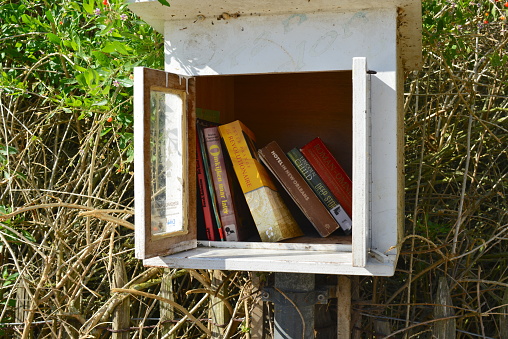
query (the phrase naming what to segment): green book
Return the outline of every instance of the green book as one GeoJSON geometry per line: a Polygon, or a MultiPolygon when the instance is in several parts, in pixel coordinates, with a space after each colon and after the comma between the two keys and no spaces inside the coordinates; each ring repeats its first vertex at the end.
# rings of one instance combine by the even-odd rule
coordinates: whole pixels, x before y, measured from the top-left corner
{"type": "Polygon", "coordinates": [[[324,183],[304,156],[296,147],[287,153],[288,157],[327,209],[344,231],[348,234],[351,232],[352,223],[351,219],[341,206],[338,200],[324,183]]]}

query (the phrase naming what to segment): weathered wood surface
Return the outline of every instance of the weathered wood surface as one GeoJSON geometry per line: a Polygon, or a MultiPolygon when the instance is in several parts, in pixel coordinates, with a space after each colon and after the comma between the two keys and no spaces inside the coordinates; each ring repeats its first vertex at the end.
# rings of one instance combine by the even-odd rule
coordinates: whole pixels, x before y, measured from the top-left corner
{"type": "Polygon", "coordinates": [[[440,277],[438,283],[435,301],[436,305],[434,308],[434,318],[437,319],[443,318],[443,320],[435,322],[432,329],[432,337],[438,339],[444,339],[455,338],[456,334],[456,321],[454,317],[455,314],[451,297],[449,288],[446,277],[440,277]]]}
{"type": "MultiPolygon", "coordinates": [[[[246,317],[249,318],[250,326],[249,326],[251,330],[249,331],[250,339],[268,339],[272,337],[269,333],[269,317],[267,303],[261,300],[260,295],[261,291],[253,296],[252,303],[249,314],[246,311],[246,317]]],[[[259,275],[255,272],[251,272],[249,273],[252,286],[252,292],[254,292],[261,289],[262,287],[261,281],[259,275]]]]}
{"type": "Polygon", "coordinates": [[[225,329],[230,319],[230,314],[222,299],[226,297],[228,292],[225,283],[223,273],[219,270],[213,270],[211,273],[211,285],[212,289],[216,294],[210,298],[209,316],[211,320],[210,327],[212,335],[211,338],[214,339],[220,339],[226,337],[225,329]]]}
{"type": "MultiPolygon", "coordinates": [[[[130,325],[130,299],[126,298],[120,303],[116,306],[113,313],[112,326],[113,330],[112,339],[126,339],[130,338],[128,329],[130,325]],[[125,330],[127,331],[120,331],[125,330]],[[114,332],[119,331],[121,332],[114,332]]],[[[112,288],[123,288],[128,282],[128,280],[124,261],[121,258],[115,259],[112,288]]]]}
{"type": "Polygon", "coordinates": [[[337,339],[351,339],[352,323],[352,300],[351,281],[350,277],[342,275],[338,277],[337,288],[337,339]]]}
{"type": "Polygon", "coordinates": [[[352,228],[353,240],[353,266],[360,267],[366,267],[368,251],[370,247],[371,198],[370,194],[371,190],[370,187],[372,180],[371,169],[372,151],[371,153],[370,112],[370,76],[367,75],[367,58],[353,58],[353,59],[353,134],[355,138],[353,145],[353,162],[352,162],[354,177],[352,193],[353,195],[353,212],[354,227],[352,228]]]}
{"type": "MultiPolygon", "coordinates": [[[[174,309],[171,304],[160,302],[160,315],[161,329],[160,331],[162,336],[166,336],[167,339],[174,339],[177,337],[173,334],[168,336],[168,334],[172,327],[172,323],[168,321],[174,320],[175,312],[174,314],[174,309]]],[[[164,269],[164,273],[161,281],[161,285],[159,295],[167,299],[174,301],[173,286],[173,279],[172,270],[168,268],[169,269],[164,269]]]]}

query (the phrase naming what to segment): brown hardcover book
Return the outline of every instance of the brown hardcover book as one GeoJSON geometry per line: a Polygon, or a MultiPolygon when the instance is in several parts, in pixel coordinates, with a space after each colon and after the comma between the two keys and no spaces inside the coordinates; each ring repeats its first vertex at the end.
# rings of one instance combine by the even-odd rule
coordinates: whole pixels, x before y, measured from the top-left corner
{"type": "Polygon", "coordinates": [[[232,192],[232,186],[228,171],[224,157],[224,151],[221,144],[220,135],[217,127],[208,127],[203,130],[210,168],[212,175],[220,218],[225,237],[227,241],[234,241],[245,240],[242,235],[241,226],[237,217],[232,192]]]}
{"type": "Polygon", "coordinates": [[[321,236],[325,237],[329,235],[340,227],[339,225],[311,188],[276,142],[273,141],[259,151],[260,158],[279,181],[302,211],[319,233],[321,236]]]}
{"type": "Polygon", "coordinates": [[[349,216],[352,217],[352,181],[319,137],[313,140],[301,148],[302,153],[336,198],[349,216]]]}

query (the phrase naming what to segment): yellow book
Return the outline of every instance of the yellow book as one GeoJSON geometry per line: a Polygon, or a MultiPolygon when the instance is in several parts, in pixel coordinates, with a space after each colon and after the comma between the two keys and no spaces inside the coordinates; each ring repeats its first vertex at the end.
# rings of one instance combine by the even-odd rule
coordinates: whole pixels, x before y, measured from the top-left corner
{"type": "Polygon", "coordinates": [[[264,166],[260,163],[257,157],[257,149],[255,145],[255,135],[244,124],[237,120],[231,123],[219,126],[219,132],[225,144],[231,159],[235,173],[237,176],[248,205],[262,241],[273,242],[304,235],[298,225],[290,213],[279,194],[272,180],[264,166]]]}

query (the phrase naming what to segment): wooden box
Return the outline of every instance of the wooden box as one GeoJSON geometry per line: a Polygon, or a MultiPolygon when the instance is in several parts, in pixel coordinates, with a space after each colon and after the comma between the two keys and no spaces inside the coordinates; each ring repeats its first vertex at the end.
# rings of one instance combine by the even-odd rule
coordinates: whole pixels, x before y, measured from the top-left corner
{"type": "Polygon", "coordinates": [[[136,256],[149,266],[234,270],[389,276],[394,273],[404,220],[403,209],[403,73],[418,68],[421,62],[420,18],[420,1],[404,0],[377,1],[375,6],[349,1],[294,1],[281,4],[264,1],[253,2],[174,0],[168,8],[155,1],[133,1],[129,8],[165,35],[165,72],[138,67],[134,70],[135,92],[135,154],[136,256]],[[285,151],[302,146],[317,136],[322,138],[353,179],[353,223],[351,236],[339,235],[321,239],[312,234],[286,242],[212,242],[199,239],[196,196],[196,140],[195,117],[196,107],[219,111],[222,123],[240,120],[255,133],[259,148],[275,139],[285,151]]]}

